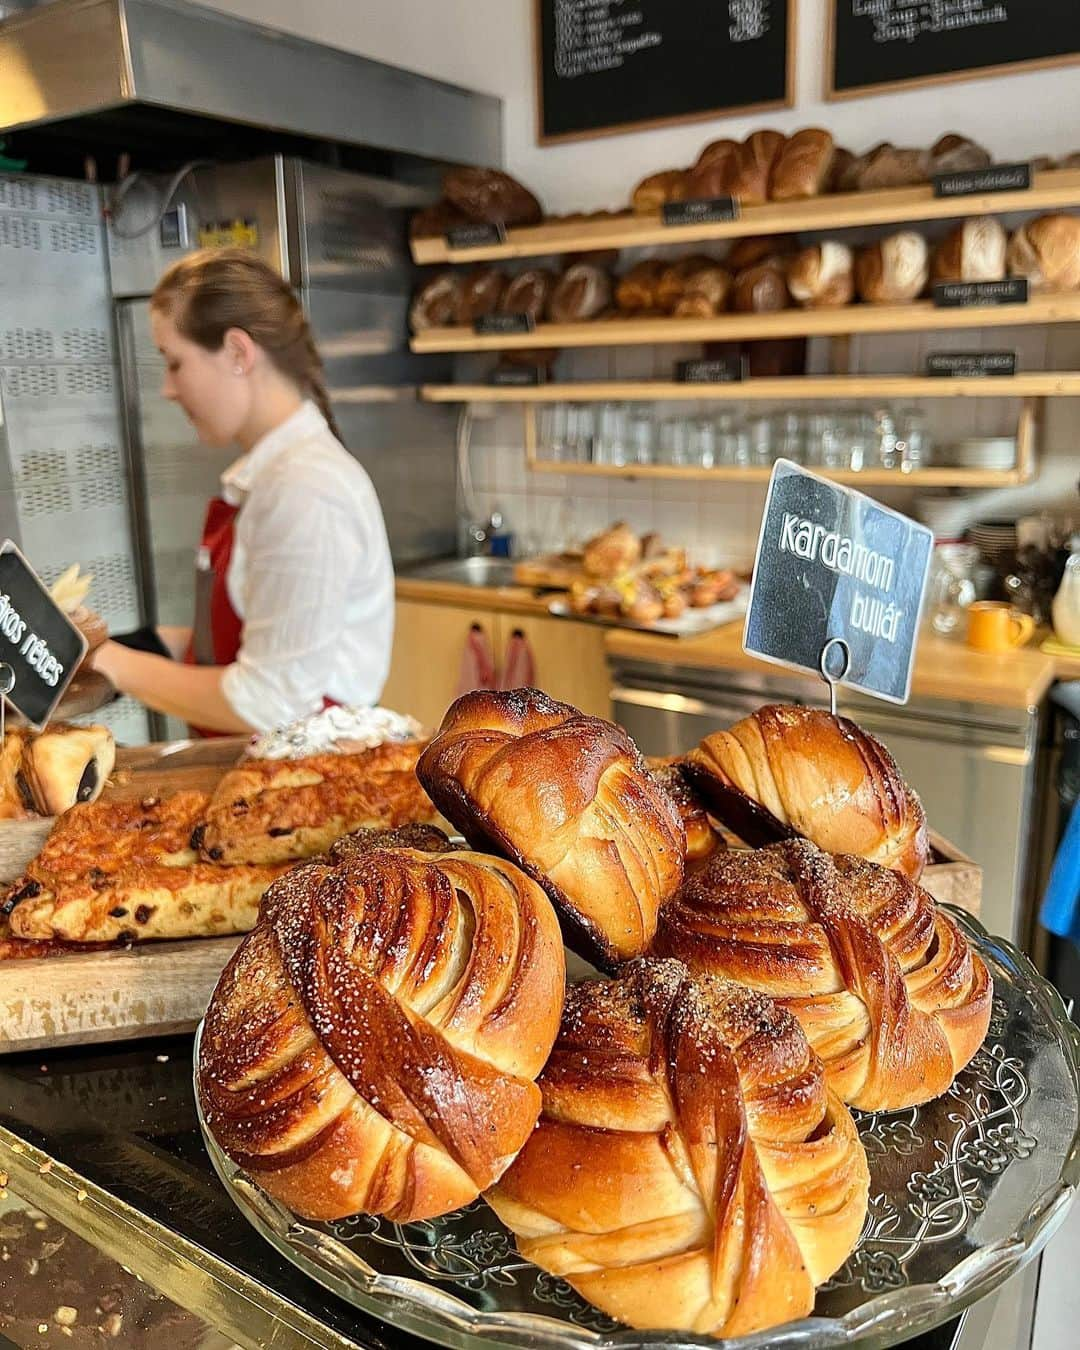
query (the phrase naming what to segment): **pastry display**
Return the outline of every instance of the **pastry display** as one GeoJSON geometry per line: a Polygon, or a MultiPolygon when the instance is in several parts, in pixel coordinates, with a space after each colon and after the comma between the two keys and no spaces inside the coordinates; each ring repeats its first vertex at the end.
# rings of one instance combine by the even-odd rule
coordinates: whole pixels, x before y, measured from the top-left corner
{"type": "Polygon", "coordinates": [[[1017,229],[1009,242],[1007,260],[1010,275],[1027,278],[1032,290],[1038,292],[1066,292],[1080,289],[1080,217],[1059,213],[1050,213],[1026,222],[1017,229]]]}
{"type": "Polygon", "coordinates": [[[677,898],[662,910],[654,951],[683,960],[695,972],[724,975],[776,999],[794,1014],[823,1063],[831,1086],[845,1101],[867,1111],[899,1110],[942,1095],[984,1042],[991,1010],[992,984],[983,961],[972,950],[956,923],[935,905],[928,893],[904,876],[853,856],[830,856],[804,839],[759,849],[721,851],[688,878],[677,898]]]}
{"type": "Polygon", "coordinates": [[[644,952],[653,938],[658,908],[673,895],[683,876],[684,831],[674,803],[651,777],[634,743],[620,727],[553,700],[534,688],[503,692],[483,690],[462,696],[449,708],[437,735],[424,752],[416,769],[422,785],[442,812],[475,848],[486,848],[512,860],[545,889],[559,915],[568,945],[604,969],[644,952]]]}
{"type": "Polygon", "coordinates": [[[697,265],[685,278],[682,293],[676,302],[673,311],[675,317],[696,318],[711,318],[723,313],[727,307],[732,287],[732,278],[727,269],[716,264],[697,265]]]}
{"type": "Polygon", "coordinates": [[[861,299],[869,303],[904,304],[917,299],[925,289],[929,276],[928,248],[924,236],[906,229],[861,250],[856,257],[856,285],[861,299]]]}
{"type": "Polygon", "coordinates": [[[564,960],[555,916],[542,890],[510,862],[465,851],[423,852],[371,837],[343,850],[339,861],[309,862],[267,892],[260,924],[241,944],[218,983],[206,1015],[196,1081],[207,1127],[219,1144],[270,1194],[307,1218],[331,1220],[358,1213],[381,1214],[401,1223],[431,1218],[468,1204],[499,1177],[532,1132],[542,1103],[535,1080],[556,1037],[564,994],[564,960]]]}
{"type": "Polygon", "coordinates": [[[656,306],[666,313],[674,313],[679,302],[683,298],[692,277],[703,269],[715,267],[714,259],[701,255],[691,255],[668,264],[663,267],[656,285],[656,306]]]}
{"type": "Polygon", "coordinates": [[[56,723],[39,733],[21,727],[6,732],[0,755],[0,819],[25,819],[37,816],[57,816],[77,804],[96,801],[113,769],[115,761],[115,744],[111,731],[101,725],[73,726],[56,723]]]}
{"type": "Polygon", "coordinates": [[[415,769],[423,743],[389,741],[352,754],[326,753],[293,760],[246,760],[223,776],[208,804],[194,843],[205,860],[226,865],[245,863],[268,865],[311,857],[326,850],[338,838],[364,826],[387,829],[410,823],[438,823],[437,813],[416,780],[415,769]]]}
{"type": "Polygon", "coordinates": [[[220,866],[200,861],[190,838],[205,816],[209,798],[202,792],[186,791],[161,799],[101,801],[74,807],[59,818],[39,855],[8,889],[2,904],[15,938],[85,943],[215,936],[249,931],[256,919],[259,902],[268,885],[285,869],[279,866],[220,866]]]}
{"type": "Polygon", "coordinates": [[[826,241],[802,250],[788,261],[787,282],[791,296],[798,304],[808,308],[820,308],[842,306],[851,302],[854,296],[854,263],[852,251],[846,244],[835,241],[826,241]]]}
{"type": "Polygon", "coordinates": [[[730,190],[743,207],[764,204],[768,199],[773,167],[785,142],[785,136],[775,131],[766,129],[752,133],[739,147],[733,159],[730,190]]]}
{"type": "Polygon", "coordinates": [[[470,222],[522,226],[538,223],[542,216],[542,209],[536,197],[513,177],[498,169],[461,166],[447,170],[443,178],[443,196],[452,206],[457,208],[470,222]]]}
{"type": "Polygon", "coordinates": [[[646,313],[658,310],[660,306],[658,291],[660,279],[667,265],[658,259],[645,259],[635,265],[617,281],[614,294],[615,304],[622,314],[646,313]]]}
{"type": "Polygon", "coordinates": [[[625,522],[619,521],[585,543],[582,562],[583,568],[588,576],[603,579],[609,579],[621,574],[635,566],[642,559],[643,547],[642,540],[625,522]]]}
{"type": "Polygon", "coordinates": [[[685,772],[713,815],[751,846],[764,845],[786,837],[803,836],[832,853],[856,854],[917,880],[930,856],[924,810],[916,794],[906,783],[887,748],[848,719],[804,706],[768,704],[728,729],[711,734],[685,757],[685,772]]]}
{"type": "Polygon", "coordinates": [[[769,188],[770,200],[785,201],[818,196],[826,190],[830,177],[834,154],[834,141],[831,133],[818,127],[799,130],[782,145],[773,164],[769,188]]]}
{"type": "Polygon", "coordinates": [[[540,1079],[544,1108],[539,1124],[511,1168],[485,1198],[516,1238],[520,1253],[617,1320],[639,1328],[734,1337],[810,1314],[817,1288],[843,1264],[859,1237],[867,1206],[870,1173],[852,1117],[830,1088],[795,1019],[762,995],[721,979],[693,977],[676,961],[639,960],[612,982],[589,982],[570,988],[557,1044],[540,1079]]]}

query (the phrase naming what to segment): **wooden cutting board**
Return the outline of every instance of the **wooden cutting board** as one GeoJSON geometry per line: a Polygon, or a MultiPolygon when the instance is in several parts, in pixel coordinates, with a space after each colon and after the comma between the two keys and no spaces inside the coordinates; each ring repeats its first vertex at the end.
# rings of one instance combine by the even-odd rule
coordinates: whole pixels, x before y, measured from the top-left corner
{"type": "MultiPolygon", "coordinates": [[[[236,936],[141,944],[99,952],[76,953],[40,959],[0,961],[0,1054],[76,1044],[86,1044],[191,1031],[202,1016],[218,977],[241,938],[236,936]]],[[[233,737],[118,750],[116,769],[102,797],[158,796],[184,789],[210,791],[242,752],[246,739],[233,737]]],[[[53,825],[52,819],[0,822],[0,882],[15,879],[38,853],[53,825]]]]}
{"type": "Polygon", "coordinates": [[[516,584],[539,589],[570,590],[574,582],[584,577],[581,554],[563,553],[518,560],[514,566],[513,576],[516,584]]]}

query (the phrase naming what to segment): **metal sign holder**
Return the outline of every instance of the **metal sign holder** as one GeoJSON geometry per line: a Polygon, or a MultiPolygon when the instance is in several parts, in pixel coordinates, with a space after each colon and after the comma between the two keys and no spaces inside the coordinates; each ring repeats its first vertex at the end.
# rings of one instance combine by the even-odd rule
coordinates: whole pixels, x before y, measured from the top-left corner
{"type": "Polygon", "coordinates": [[[13,690],[16,681],[15,672],[12,666],[5,662],[0,662],[0,747],[4,743],[6,732],[6,718],[7,696],[13,690]]]}
{"type": "Polygon", "coordinates": [[[832,637],[823,645],[819,660],[819,672],[829,688],[830,706],[830,713],[834,718],[837,714],[837,686],[844,678],[850,667],[851,654],[848,644],[843,638],[832,637]],[[841,652],[843,663],[838,673],[829,670],[829,656],[834,649],[841,652]]]}

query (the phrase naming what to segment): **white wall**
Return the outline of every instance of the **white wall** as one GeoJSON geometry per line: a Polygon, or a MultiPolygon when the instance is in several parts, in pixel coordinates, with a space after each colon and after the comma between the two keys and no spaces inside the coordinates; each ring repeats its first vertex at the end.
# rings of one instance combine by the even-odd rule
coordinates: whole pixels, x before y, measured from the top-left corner
{"type": "Polygon", "coordinates": [[[719,135],[741,136],[766,122],[786,131],[807,124],[824,125],[856,152],[884,138],[900,144],[928,144],[946,130],[961,130],[984,142],[1000,159],[1080,149],[1080,66],[958,83],[831,104],[822,102],[826,0],[798,0],[799,30],[795,108],[769,117],[732,118],[545,148],[536,145],[534,102],[531,0],[307,0],[303,7],[294,0],[211,0],[215,8],[500,96],[505,100],[505,165],[538,193],[550,211],[623,205],[633,184],[647,172],[692,161],[701,145],[719,135]]]}
{"type": "MultiPolygon", "coordinates": [[[[741,136],[766,123],[787,131],[808,124],[824,125],[856,152],[884,138],[899,144],[927,145],[947,130],[963,131],[984,143],[1001,160],[1080,149],[1080,66],[941,86],[831,104],[822,101],[826,0],[800,0],[796,107],[773,116],[727,119],[545,148],[536,145],[531,0],[305,0],[210,0],[216,8],[504,98],[504,165],[531,187],[551,212],[624,205],[635,182],[651,171],[688,163],[703,144],[719,135],[741,136]]],[[[520,417],[508,412],[478,426],[473,457],[480,508],[501,507],[519,532],[546,546],[600,527],[617,514],[696,544],[702,556],[738,560],[752,553],[763,494],[758,487],[575,479],[525,473],[520,417]]],[[[1059,492],[1074,497],[1076,445],[1080,437],[1080,410],[1060,399],[1049,408],[1043,458],[1059,492]]],[[[1006,329],[987,336],[993,344],[1030,351],[1030,365],[1080,366],[1080,335],[1069,329],[1054,334],[1006,329]]],[[[578,354],[573,367],[577,374],[648,375],[670,367],[672,350],[628,349],[622,352],[578,354]],[[657,371],[638,367],[651,359],[657,371]]],[[[995,423],[1015,408],[987,401],[978,406],[937,408],[945,435],[982,434],[1008,429],[995,423]]],[[[894,371],[919,368],[921,336],[876,339],[866,350],[864,368],[894,371]]],[[[1042,509],[1046,481],[1028,491],[1029,505],[1011,509],[1042,509]]],[[[913,509],[912,493],[889,493],[899,507],[913,509]]],[[[978,346],[981,334],[956,334],[957,345],[978,346]]]]}

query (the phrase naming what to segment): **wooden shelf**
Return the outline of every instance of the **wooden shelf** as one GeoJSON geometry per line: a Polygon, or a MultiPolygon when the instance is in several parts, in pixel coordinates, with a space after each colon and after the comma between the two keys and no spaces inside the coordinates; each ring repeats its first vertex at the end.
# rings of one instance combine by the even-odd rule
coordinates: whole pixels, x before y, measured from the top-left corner
{"type": "Polygon", "coordinates": [[[945,378],[889,375],[820,376],[748,379],[740,382],[699,384],[662,381],[585,381],[518,387],[475,384],[424,385],[419,394],[424,401],[436,403],[486,402],[504,404],[544,404],[562,402],[719,401],[928,398],[981,397],[1008,398],[1080,396],[1080,372],[1029,372],[1010,377],[945,378]]]}
{"type": "Polygon", "coordinates": [[[749,340],[799,336],[827,336],[982,328],[1080,322],[1080,293],[1035,295],[1026,304],[959,308],[937,308],[928,300],[902,306],[859,304],[833,309],[792,309],[761,314],[731,314],[708,319],[659,318],[613,318],[567,324],[540,324],[530,333],[478,336],[469,326],[436,328],[417,334],[409,344],[416,353],[460,352],[544,348],[572,348],[749,340]]]}
{"type": "Polygon", "coordinates": [[[755,235],[774,235],[1025,211],[1036,212],[1080,205],[1080,169],[1065,169],[1035,173],[1031,190],[935,199],[931,185],[827,196],[746,208],[738,221],[675,227],[664,226],[658,213],[635,215],[628,213],[577,222],[554,222],[508,230],[505,243],[477,248],[450,249],[442,237],[412,241],[413,259],[419,264],[465,263],[617,248],[632,248],[661,244],[685,244],[755,235]]]}
{"type": "MultiPolygon", "coordinates": [[[[906,474],[896,470],[830,470],[811,465],[813,472],[827,479],[856,486],[912,489],[918,487],[959,487],[974,488],[1011,486],[1027,481],[1020,470],[981,470],[942,466],[925,468],[906,474]]],[[[577,476],[593,476],[629,479],[678,479],[756,483],[768,482],[772,472],[771,467],[721,467],[706,469],[697,467],[664,465],[616,466],[530,459],[527,466],[531,472],[577,476]]]]}

